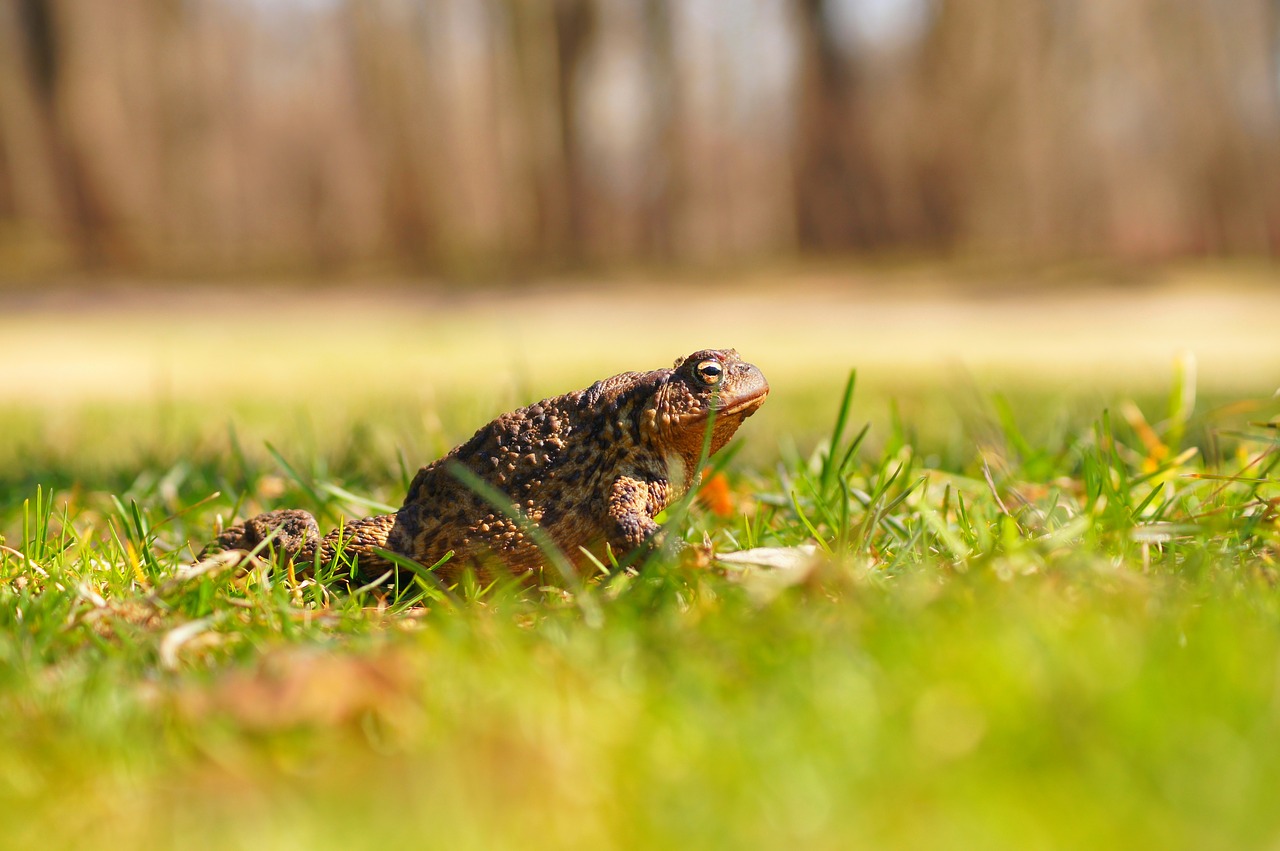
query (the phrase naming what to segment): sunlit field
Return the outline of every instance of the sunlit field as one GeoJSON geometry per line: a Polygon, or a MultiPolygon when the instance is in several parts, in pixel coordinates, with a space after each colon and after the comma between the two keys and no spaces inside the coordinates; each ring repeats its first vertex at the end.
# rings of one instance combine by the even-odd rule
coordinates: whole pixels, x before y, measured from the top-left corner
{"type": "Polygon", "coordinates": [[[1280,595],[1280,400],[1279,291],[1262,273],[1200,269],[1168,272],[1121,291],[1096,281],[1003,281],[958,289],[934,270],[908,269],[719,279],[635,280],[602,295],[584,281],[458,298],[387,286],[363,294],[278,288],[10,296],[0,316],[0,844],[6,847],[877,848],[1274,847],[1280,838],[1280,595]],[[705,346],[734,346],[768,376],[773,394],[713,465],[697,501],[665,518],[687,550],[659,553],[638,569],[585,576],[576,591],[511,584],[353,588],[251,562],[185,569],[220,524],[270,507],[308,508],[326,525],[400,503],[411,474],[501,412],[624,370],[650,370],[705,346]]]}

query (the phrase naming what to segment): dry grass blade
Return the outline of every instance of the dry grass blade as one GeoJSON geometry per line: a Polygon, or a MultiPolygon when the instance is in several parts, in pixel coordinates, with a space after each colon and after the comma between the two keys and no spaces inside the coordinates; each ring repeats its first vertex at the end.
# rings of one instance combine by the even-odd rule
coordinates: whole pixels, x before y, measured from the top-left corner
{"type": "Polygon", "coordinates": [[[24,553],[4,545],[0,545],[0,551],[7,553],[20,560],[27,566],[43,577],[48,578],[48,572],[24,553]]]}
{"type": "Polygon", "coordinates": [[[245,565],[254,570],[266,568],[266,563],[255,555],[238,550],[230,550],[217,553],[192,565],[182,567],[169,579],[164,582],[150,597],[160,599],[170,595],[183,586],[202,576],[213,575],[245,565]]]}
{"type": "Polygon", "coordinates": [[[985,481],[992,495],[997,506],[1002,513],[1013,519],[1013,516],[1003,501],[995,484],[988,460],[984,452],[982,459],[982,470],[985,481]]]}

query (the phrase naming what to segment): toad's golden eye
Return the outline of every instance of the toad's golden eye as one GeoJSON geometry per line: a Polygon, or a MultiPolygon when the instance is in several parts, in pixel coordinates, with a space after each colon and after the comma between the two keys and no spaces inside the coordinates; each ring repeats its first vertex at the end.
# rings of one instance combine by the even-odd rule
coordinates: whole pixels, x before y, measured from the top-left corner
{"type": "Polygon", "coordinates": [[[708,359],[697,364],[695,371],[699,378],[706,384],[710,386],[716,385],[721,381],[723,374],[723,368],[719,361],[712,359],[708,359]]]}

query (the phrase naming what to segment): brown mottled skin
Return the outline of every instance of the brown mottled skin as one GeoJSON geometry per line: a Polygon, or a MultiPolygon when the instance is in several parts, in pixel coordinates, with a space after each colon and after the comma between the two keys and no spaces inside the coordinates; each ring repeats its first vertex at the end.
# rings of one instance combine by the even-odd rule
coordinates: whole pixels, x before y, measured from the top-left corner
{"type": "Polygon", "coordinates": [[[357,557],[360,577],[375,580],[392,566],[373,551],[381,547],[431,567],[451,550],[455,555],[437,570],[437,575],[450,582],[468,565],[487,575],[492,565],[504,565],[511,573],[537,579],[547,558],[524,527],[458,478],[459,465],[510,499],[513,508],[538,526],[573,564],[585,561],[581,547],[602,559],[606,543],[619,558],[650,543],[659,528],[652,517],[687,491],[693,480],[713,411],[710,453],[720,450],[764,401],[770,389],[760,370],[731,349],[698,351],[675,362],[674,368],[618,374],[582,390],[551,398],[498,417],[444,457],[419,469],[398,512],[349,522],[321,539],[315,519],[303,510],[270,511],[228,529],[205,550],[252,549],[274,530],[276,553],[306,563],[317,554],[326,562],[338,552],[357,557]]]}

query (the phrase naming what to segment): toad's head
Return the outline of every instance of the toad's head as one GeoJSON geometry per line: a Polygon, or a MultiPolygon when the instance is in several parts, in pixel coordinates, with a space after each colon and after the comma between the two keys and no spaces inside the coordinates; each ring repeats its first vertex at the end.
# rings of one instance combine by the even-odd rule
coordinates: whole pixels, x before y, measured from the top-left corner
{"type": "Polygon", "coordinates": [[[676,360],[672,369],[659,371],[661,376],[643,413],[643,427],[650,441],[666,451],[679,454],[690,465],[695,464],[709,438],[708,452],[713,454],[726,445],[740,425],[762,405],[769,392],[769,385],[756,365],[743,361],[735,349],[705,349],[676,360]]]}

